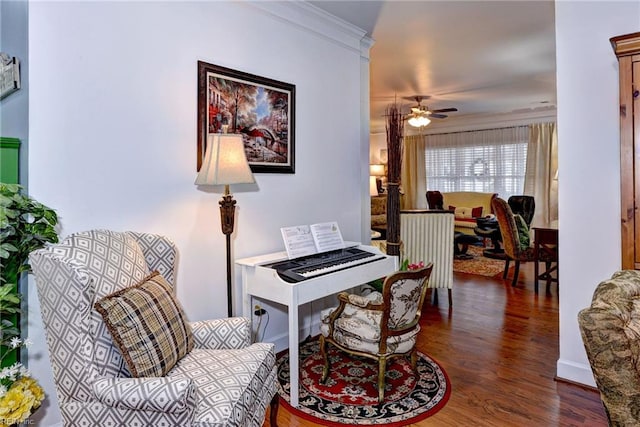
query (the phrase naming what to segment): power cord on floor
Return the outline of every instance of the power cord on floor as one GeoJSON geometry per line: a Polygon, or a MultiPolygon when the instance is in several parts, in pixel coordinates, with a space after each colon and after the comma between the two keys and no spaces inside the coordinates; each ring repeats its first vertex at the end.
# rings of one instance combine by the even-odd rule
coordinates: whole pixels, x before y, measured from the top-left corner
{"type": "Polygon", "coordinates": [[[264,338],[264,336],[266,332],[266,329],[269,323],[269,312],[265,310],[265,314],[259,316],[260,318],[257,328],[256,335],[260,338],[256,341],[261,342],[264,338]],[[263,330],[262,335],[261,337],[259,333],[260,331],[260,326],[262,321],[262,317],[263,317],[266,316],[266,321],[263,330]]]}

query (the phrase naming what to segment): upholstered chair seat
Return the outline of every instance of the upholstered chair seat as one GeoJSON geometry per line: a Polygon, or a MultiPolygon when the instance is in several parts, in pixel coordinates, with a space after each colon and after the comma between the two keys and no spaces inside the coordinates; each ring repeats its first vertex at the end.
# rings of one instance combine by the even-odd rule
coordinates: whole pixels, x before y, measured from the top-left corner
{"type": "Polygon", "coordinates": [[[33,252],[30,261],[35,277],[60,411],[65,426],[195,426],[202,427],[225,426],[263,426],[267,406],[272,402],[271,425],[275,424],[277,409],[274,344],[261,343],[251,344],[250,320],[239,317],[189,323],[175,295],[175,269],[178,257],[176,245],[168,238],[152,234],[93,230],[73,234],[59,243],[33,252]]]}
{"type": "Polygon", "coordinates": [[[327,344],[332,344],[340,350],[350,354],[362,356],[376,360],[378,364],[378,400],[382,403],[384,396],[386,362],[393,357],[410,356],[413,368],[416,369],[416,340],[420,330],[419,321],[429,278],[434,265],[430,264],[418,270],[396,272],[385,279],[382,293],[374,292],[365,297],[344,292],[339,294],[339,306],[322,312],[320,347],[324,360],[322,381],[326,381],[330,372],[327,344]]]}

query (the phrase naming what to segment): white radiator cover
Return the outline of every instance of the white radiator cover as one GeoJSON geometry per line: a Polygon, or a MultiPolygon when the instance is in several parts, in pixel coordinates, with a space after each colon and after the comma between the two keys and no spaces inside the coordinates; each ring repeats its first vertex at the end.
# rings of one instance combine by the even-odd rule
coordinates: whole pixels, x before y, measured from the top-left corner
{"type": "Polygon", "coordinates": [[[429,282],[429,288],[452,288],[453,280],[454,237],[454,216],[452,212],[418,210],[420,211],[400,211],[400,238],[404,248],[404,258],[408,259],[410,263],[416,263],[422,261],[426,264],[432,262],[434,267],[429,282]]]}

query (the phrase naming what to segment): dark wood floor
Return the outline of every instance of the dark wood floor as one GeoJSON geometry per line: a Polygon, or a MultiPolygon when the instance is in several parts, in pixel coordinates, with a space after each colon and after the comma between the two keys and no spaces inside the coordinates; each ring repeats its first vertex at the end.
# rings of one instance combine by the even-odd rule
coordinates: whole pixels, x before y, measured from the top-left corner
{"type": "MultiPolygon", "coordinates": [[[[587,388],[555,380],[556,364],[559,355],[558,334],[558,294],[554,284],[548,294],[543,283],[537,296],[533,290],[533,263],[523,265],[518,286],[512,289],[509,281],[456,273],[453,290],[453,310],[448,310],[445,292],[440,295],[441,307],[435,306],[430,302],[425,304],[418,348],[438,361],[447,373],[452,385],[452,394],[446,406],[433,416],[411,426],[607,426],[606,417],[597,391],[587,388]]],[[[322,426],[296,417],[281,406],[278,415],[278,426],[322,426]]]]}

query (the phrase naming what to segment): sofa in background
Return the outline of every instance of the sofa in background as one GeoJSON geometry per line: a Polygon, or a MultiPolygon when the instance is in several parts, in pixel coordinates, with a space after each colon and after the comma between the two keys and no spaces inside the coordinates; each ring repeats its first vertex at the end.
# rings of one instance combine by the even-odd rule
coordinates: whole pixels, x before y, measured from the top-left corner
{"type": "Polygon", "coordinates": [[[371,228],[374,229],[382,227],[386,227],[387,219],[387,199],[386,194],[376,196],[371,196],[371,228]]]}
{"type": "Polygon", "coordinates": [[[456,232],[461,232],[466,234],[475,235],[474,230],[477,224],[476,218],[481,217],[485,217],[493,213],[492,206],[492,201],[497,197],[497,193],[475,192],[442,192],[443,204],[443,209],[448,210],[454,210],[455,221],[454,223],[456,232]]]}
{"type": "MultiPolygon", "coordinates": [[[[371,229],[379,232],[382,234],[381,239],[386,238],[387,214],[387,193],[384,193],[377,196],[371,196],[371,229]]],[[[402,192],[400,195],[400,209],[404,209],[404,198],[402,192]]]]}

